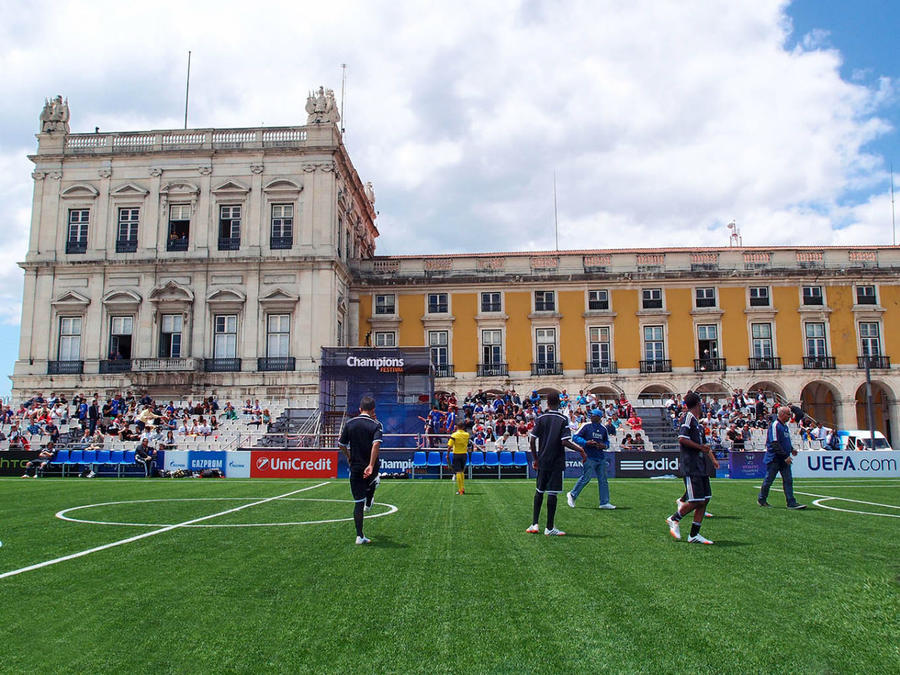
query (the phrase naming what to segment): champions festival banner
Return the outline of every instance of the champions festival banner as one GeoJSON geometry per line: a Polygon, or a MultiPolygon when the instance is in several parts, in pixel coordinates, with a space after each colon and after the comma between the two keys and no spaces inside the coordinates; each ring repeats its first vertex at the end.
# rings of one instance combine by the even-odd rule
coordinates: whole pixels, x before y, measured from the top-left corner
{"type": "Polygon", "coordinates": [[[729,477],[737,479],[757,479],[764,478],[766,474],[766,468],[764,462],[765,452],[731,452],[728,463],[729,469],[729,477]]]}

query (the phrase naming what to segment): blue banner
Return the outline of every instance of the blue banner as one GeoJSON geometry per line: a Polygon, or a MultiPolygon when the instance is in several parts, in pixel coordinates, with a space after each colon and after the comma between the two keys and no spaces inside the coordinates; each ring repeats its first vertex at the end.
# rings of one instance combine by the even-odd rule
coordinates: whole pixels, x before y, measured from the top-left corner
{"type": "Polygon", "coordinates": [[[735,479],[755,479],[764,478],[766,474],[766,469],[764,463],[765,452],[731,452],[729,458],[729,477],[735,479]]]}

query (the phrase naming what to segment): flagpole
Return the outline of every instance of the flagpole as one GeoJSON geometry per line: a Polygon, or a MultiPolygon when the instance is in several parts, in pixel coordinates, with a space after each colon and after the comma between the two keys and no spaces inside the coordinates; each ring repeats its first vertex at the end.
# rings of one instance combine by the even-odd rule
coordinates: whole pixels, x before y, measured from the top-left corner
{"type": "Polygon", "coordinates": [[[184,124],[184,128],[187,129],[188,121],[188,108],[189,94],[190,72],[191,55],[191,51],[189,49],[188,54],[187,67],[186,88],[185,101],[184,124]]]}

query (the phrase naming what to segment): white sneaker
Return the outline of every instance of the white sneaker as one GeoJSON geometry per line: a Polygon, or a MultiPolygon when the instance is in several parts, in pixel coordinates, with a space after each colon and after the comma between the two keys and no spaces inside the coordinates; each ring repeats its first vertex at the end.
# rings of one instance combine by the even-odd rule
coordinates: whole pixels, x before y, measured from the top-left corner
{"type": "Polygon", "coordinates": [[[575,502],[575,498],[572,494],[571,492],[568,492],[566,496],[567,496],[567,502],[569,507],[575,508],[576,504],[575,502]]]}
{"type": "Polygon", "coordinates": [[[706,513],[705,511],[704,517],[709,518],[714,517],[713,514],[707,511],[706,513]]]}
{"type": "Polygon", "coordinates": [[[370,503],[366,502],[364,505],[364,512],[368,512],[371,511],[372,505],[372,503],[370,503]]]}
{"type": "Polygon", "coordinates": [[[696,536],[690,536],[687,543],[698,543],[708,545],[712,545],[714,542],[705,538],[701,535],[697,534],[696,536]]]}
{"type": "Polygon", "coordinates": [[[617,508],[616,507],[610,503],[605,503],[607,504],[603,504],[599,505],[599,509],[609,510],[613,510],[617,508]]]}
{"type": "Polygon", "coordinates": [[[540,529],[538,524],[536,523],[530,526],[526,529],[526,533],[539,533],[540,529]]]}
{"type": "Polygon", "coordinates": [[[372,541],[364,536],[357,536],[356,539],[355,543],[358,545],[370,544],[371,542],[372,541]]]}
{"type": "Polygon", "coordinates": [[[88,475],[87,477],[90,478],[94,478],[96,475],[97,474],[93,471],[91,471],[88,475]]]}
{"type": "Polygon", "coordinates": [[[566,534],[565,532],[554,527],[553,529],[546,529],[545,527],[544,534],[547,536],[565,536],[566,534]]]}
{"type": "Polygon", "coordinates": [[[666,520],[668,525],[670,533],[673,538],[677,540],[681,540],[681,538],[679,522],[672,520],[670,516],[666,520]]]}

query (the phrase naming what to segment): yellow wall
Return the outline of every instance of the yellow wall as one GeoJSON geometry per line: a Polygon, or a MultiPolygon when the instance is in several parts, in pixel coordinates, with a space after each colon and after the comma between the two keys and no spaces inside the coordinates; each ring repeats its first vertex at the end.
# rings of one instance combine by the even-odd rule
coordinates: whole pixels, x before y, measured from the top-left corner
{"type": "Polygon", "coordinates": [[[505,308],[508,319],[506,329],[506,360],[509,365],[509,370],[530,371],[533,355],[532,340],[533,342],[531,320],[527,317],[531,312],[531,291],[507,291],[505,295],[505,308]]]}
{"type": "Polygon", "coordinates": [[[894,285],[880,285],[878,289],[878,302],[886,310],[882,317],[883,340],[885,355],[891,357],[892,363],[900,363],[900,331],[896,328],[900,323],[900,286],[894,285]],[[891,331],[887,327],[892,327],[891,331]]]}
{"type": "Polygon", "coordinates": [[[613,354],[619,368],[639,368],[639,361],[643,358],[641,352],[641,341],[636,313],[638,309],[639,292],[634,289],[611,289],[612,303],[611,307],[616,314],[614,321],[613,354]]]}
{"type": "Polygon", "coordinates": [[[692,309],[692,298],[693,288],[669,288],[664,290],[665,298],[665,306],[670,315],[667,319],[668,327],[668,347],[667,358],[672,359],[672,368],[685,367],[693,367],[696,350],[696,338],[690,313],[692,309]]]}
{"type": "Polygon", "coordinates": [[[746,317],[744,313],[747,303],[747,295],[744,287],[722,287],[718,289],[719,295],[719,305],[724,313],[721,318],[721,331],[720,340],[721,356],[725,358],[727,367],[747,367],[750,348],[746,317]]]}
{"type": "Polygon", "coordinates": [[[834,356],[837,364],[856,364],[858,353],[856,330],[854,323],[854,316],[851,310],[854,303],[854,287],[848,286],[826,286],[824,290],[828,307],[833,310],[829,317],[830,336],[828,342],[829,355],[834,356]]]}
{"type": "Polygon", "coordinates": [[[558,360],[563,361],[563,369],[583,369],[587,358],[587,353],[585,329],[585,320],[582,316],[586,306],[586,296],[583,290],[576,291],[558,291],[558,310],[562,315],[560,322],[559,351],[558,360]]]}
{"type": "Polygon", "coordinates": [[[403,346],[424,346],[425,342],[424,326],[421,318],[425,313],[425,295],[420,293],[409,295],[397,294],[397,311],[402,320],[398,328],[398,339],[397,344],[403,346]]]}
{"type": "Polygon", "coordinates": [[[477,310],[478,293],[453,293],[451,303],[451,310],[455,320],[453,324],[452,351],[449,358],[456,372],[475,372],[479,357],[478,349],[479,339],[475,317],[477,310]]]}
{"type": "Polygon", "coordinates": [[[360,294],[359,299],[359,329],[358,344],[364,346],[366,343],[365,339],[367,334],[371,329],[371,324],[367,321],[373,315],[373,296],[370,294],[360,294]]]}
{"type": "Polygon", "coordinates": [[[782,365],[801,365],[804,352],[804,339],[802,331],[801,319],[797,310],[799,306],[799,293],[797,285],[784,287],[778,286],[772,286],[772,300],[774,309],[778,312],[775,317],[777,346],[775,354],[781,358],[782,365]]]}

